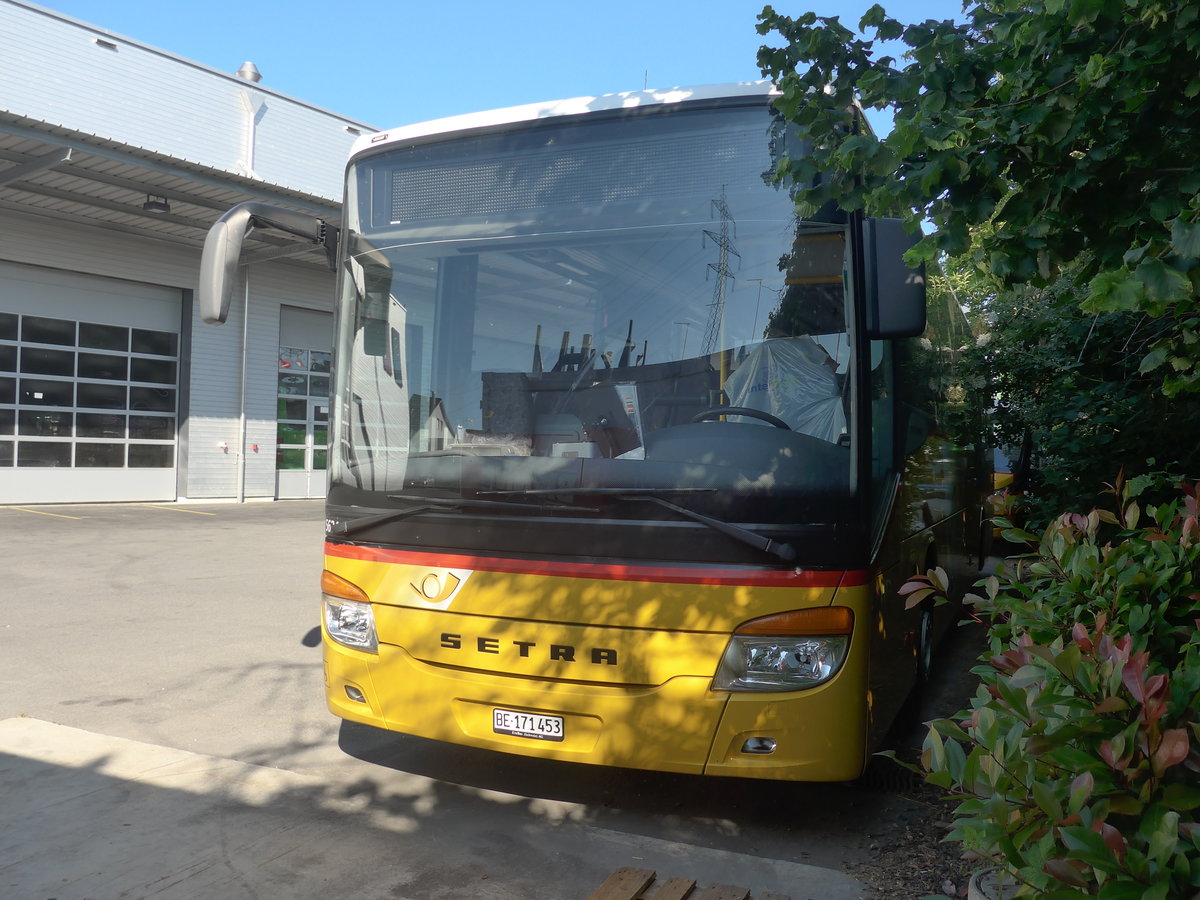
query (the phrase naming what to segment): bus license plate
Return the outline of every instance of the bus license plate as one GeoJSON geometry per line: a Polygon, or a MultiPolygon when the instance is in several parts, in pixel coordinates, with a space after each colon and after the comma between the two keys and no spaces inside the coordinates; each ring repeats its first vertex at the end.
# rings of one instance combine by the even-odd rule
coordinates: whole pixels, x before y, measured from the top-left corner
{"type": "Polygon", "coordinates": [[[531,738],[541,740],[560,742],[564,740],[564,721],[562,717],[526,713],[496,708],[493,712],[493,729],[495,733],[531,738]]]}

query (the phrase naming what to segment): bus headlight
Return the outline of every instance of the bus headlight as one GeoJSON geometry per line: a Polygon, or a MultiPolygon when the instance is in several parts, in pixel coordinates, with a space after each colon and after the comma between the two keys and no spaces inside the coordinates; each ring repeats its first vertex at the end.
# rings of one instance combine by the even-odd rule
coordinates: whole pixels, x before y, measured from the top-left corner
{"type": "Polygon", "coordinates": [[[372,611],[369,604],[326,596],[324,600],[325,630],[332,639],[346,646],[375,653],[378,647],[372,611]]]}
{"type": "Polygon", "coordinates": [[[325,570],[322,577],[324,629],[331,639],[347,647],[374,653],[379,649],[372,608],[363,591],[344,579],[325,570]]]}
{"type": "Polygon", "coordinates": [[[712,683],[713,690],[734,691],[792,691],[815,687],[827,681],[837,673],[846,657],[853,628],[853,611],[845,607],[824,607],[770,616],[745,623],[732,635],[712,683]]]}

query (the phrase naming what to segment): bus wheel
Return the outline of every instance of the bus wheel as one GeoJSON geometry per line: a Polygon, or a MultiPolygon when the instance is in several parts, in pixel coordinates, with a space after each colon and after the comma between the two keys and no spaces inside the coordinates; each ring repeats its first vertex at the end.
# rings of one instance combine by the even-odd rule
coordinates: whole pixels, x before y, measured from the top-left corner
{"type": "Polygon", "coordinates": [[[917,635],[917,685],[923,685],[928,681],[932,673],[933,665],[933,613],[931,608],[926,605],[921,607],[917,635]]]}

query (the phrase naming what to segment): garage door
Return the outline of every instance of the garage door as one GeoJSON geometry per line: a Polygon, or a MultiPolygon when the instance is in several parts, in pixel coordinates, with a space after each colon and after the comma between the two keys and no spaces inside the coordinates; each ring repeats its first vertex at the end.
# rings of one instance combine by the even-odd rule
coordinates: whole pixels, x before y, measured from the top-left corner
{"type": "Polygon", "coordinates": [[[181,295],[177,290],[38,268],[0,263],[0,504],[100,501],[173,500],[176,494],[181,295]]]}

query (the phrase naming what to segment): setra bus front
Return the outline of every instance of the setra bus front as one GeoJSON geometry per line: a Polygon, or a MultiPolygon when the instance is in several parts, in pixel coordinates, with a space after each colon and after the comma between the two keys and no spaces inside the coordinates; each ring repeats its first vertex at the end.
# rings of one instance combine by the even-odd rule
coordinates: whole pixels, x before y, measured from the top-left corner
{"type": "MultiPolygon", "coordinates": [[[[774,115],[762,85],[629,96],[512,110],[410,128],[362,140],[349,165],[341,247],[323,594],[325,679],[329,709],[345,719],[423,737],[527,756],[678,772],[804,780],[846,780],[860,774],[873,741],[894,712],[872,697],[871,680],[881,672],[878,557],[889,533],[906,432],[893,345],[923,327],[923,290],[898,262],[906,243],[888,225],[838,213],[798,220],[789,193],[772,179],[780,152],[803,152],[774,115]]],[[[901,647],[895,682],[912,681],[913,650],[901,647]]]]}

